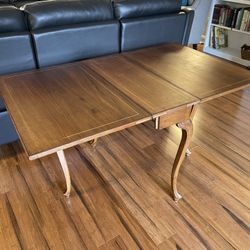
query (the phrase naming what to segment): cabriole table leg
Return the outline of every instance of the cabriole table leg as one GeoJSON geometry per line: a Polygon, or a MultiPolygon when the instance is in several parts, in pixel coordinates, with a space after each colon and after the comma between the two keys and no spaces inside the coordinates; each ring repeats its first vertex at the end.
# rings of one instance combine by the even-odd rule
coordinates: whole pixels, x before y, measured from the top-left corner
{"type": "Polygon", "coordinates": [[[174,200],[177,201],[182,198],[180,194],[178,193],[177,188],[177,180],[180,168],[186,153],[191,140],[192,135],[193,131],[193,125],[191,120],[188,120],[177,124],[177,128],[178,127],[182,129],[182,136],[181,140],[177,153],[174,163],[172,172],[171,177],[171,184],[173,195],[174,200]]]}
{"type": "Polygon", "coordinates": [[[63,194],[67,197],[71,196],[70,195],[71,187],[71,180],[69,171],[67,162],[65,156],[64,151],[62,150],[58,151],[57,153],[61,166],[62,167],[66,182],[66,192],[63,194]]]}

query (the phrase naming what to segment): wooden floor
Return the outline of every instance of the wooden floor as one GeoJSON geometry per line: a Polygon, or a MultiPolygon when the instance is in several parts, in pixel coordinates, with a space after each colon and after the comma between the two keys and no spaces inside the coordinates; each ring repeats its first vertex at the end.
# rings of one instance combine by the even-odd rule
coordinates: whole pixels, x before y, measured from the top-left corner
{"type": "Polygon", "coordinates": [[[180,138],[180,131],[174,127],[160,131],[153,130],[151,123],[144,124],[104,138],[99,140],[95,148],[85,145],[66,151],[73,182],[72,196],[68,199],[63,196],[64,180],[56,155],[31,162],[27,159],[19,143],[0,147],[0,249],[153,249],[250,249],[250,132],[250,88],[200,106],[194,122],[194,134],[191,158],[185,161],[179,177],[179,189],[184,198],[177,205],[170,196],[170,178],[171,168],[180,138]]]}

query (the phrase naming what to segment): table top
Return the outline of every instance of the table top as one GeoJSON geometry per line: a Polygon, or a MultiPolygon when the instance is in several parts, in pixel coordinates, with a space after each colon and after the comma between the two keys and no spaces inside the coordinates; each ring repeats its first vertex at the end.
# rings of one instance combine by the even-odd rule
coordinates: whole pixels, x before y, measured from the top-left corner
{"type": "Polygon", "coordinates": [[[227,63],[191,49],[175,45],[164,45],[130,52],[103,57],[50,68],[2,77],[0,79],[1,94],[13,121],[25,150],[30,159],[35,159],[120,130],[147,121],[164,114],[168,111],[195,104],[242,88],[250,84],[250,72],[235,65],[227,63]]]}

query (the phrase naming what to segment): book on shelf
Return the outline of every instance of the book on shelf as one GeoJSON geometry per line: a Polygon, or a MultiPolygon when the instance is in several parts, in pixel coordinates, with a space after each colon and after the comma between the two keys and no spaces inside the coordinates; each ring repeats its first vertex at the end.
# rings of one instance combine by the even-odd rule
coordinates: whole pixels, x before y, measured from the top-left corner
{"type": "Polygon", "coordinates": [[[228,31],[222,28],[214,26],[211,26],[210,37],[210,47],[215,48],[213,49],[218,49],[228,47],[228,31]]]}
{"type": "Polygon", "coordinates": [[[244,8],[235,8],[228,5],[222,4],[217,4],[214,6],[214,10],[212,19],[212,23],[218,25],[227,27],[247,32],[250,32],[250,7],[244,8]]]}

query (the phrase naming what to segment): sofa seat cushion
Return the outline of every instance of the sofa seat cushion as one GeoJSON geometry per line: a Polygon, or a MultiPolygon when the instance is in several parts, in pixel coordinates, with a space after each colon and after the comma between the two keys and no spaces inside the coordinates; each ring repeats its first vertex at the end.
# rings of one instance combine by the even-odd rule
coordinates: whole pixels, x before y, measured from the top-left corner
{"type": "Polygon", "coordinates": [[[13,6],[9,6],[7,5],[5,6],[0,6],[0,33],[17,32],[21,32],[27,30],[27,27],[25,21],[23,12],[20,11],[20,10],[13,6]]]}
{"type": "Polygon", "coordinates": [[[113,0],[113,4],[115,11],[115,16],[119,19],[143,17],[156,15],[174,13],[178,13],[181,9],[181,1],[175,0],[113,0]]]}
{"type": "Polygon", "coordinates": [[[14,127],[9,115],[7,111],[3,111],[5,112],[0,112],[0,145],[2,145],[13,142],[19,139],[18,135],[14,127]]]}
{"type": "Polygon", "coordinates": [[[6,108],[2,98],[0,96],[0,112],[2,112],[6,110],[6,108]]]}
{"type": "Polygon", "coordinates": [[[70,1],[66,0],[62,0],[60,1],[39,1],[31,4],[27,4],[22,8],[28,15],[28,20],[31,30],[33,30],[56,27],[61,26],[71,25],[83,23],[96,22],[105,21],[113,19],[113,12],[111,2],[104,0],[83,0],[85,1],[78,0],[74,0],[70,1]]]}

